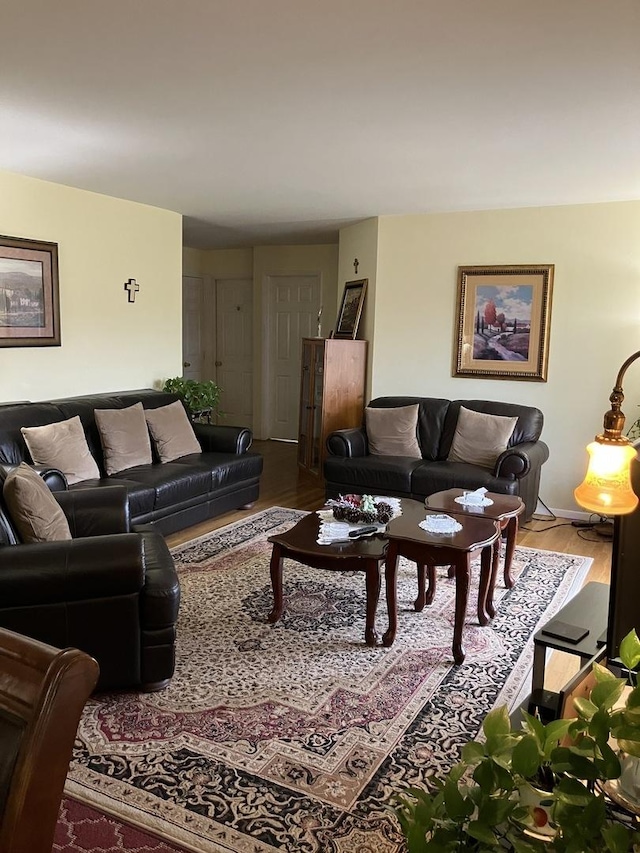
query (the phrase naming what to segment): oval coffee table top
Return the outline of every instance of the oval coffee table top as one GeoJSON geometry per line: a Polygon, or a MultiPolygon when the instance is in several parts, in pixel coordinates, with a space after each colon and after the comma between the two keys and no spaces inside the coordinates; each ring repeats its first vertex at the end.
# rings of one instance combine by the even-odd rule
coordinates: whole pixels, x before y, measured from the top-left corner
{"type": "Polygon", "coordinates": [[[326,556],[331,561],[345,559],[362,558],[383,560],[387,545],[386,539],[380,534],[360,538],[349,542],[326,545],[321,545],[317,543],[320,519],[316,512],[311,512],[303,518],[287,531],[268,537],[269,542],[300,554],[318,557],[326,556]]]}
{"type": "Polygon", "coordinates": [[[458,516],[456,520],[462,524],[462,529],[454,534],[431,533],[418,526],[428,515],[437,515],[442,513],[428,509],[420,502],[403,498],[402,503],[402,514],[392,519],[387,526],[386,539],[411,541],[435,547],[443,547],[466,551],[474,551],[490,544],[499,536],[499,526],[495,520],[471,515],[458,516]]]}

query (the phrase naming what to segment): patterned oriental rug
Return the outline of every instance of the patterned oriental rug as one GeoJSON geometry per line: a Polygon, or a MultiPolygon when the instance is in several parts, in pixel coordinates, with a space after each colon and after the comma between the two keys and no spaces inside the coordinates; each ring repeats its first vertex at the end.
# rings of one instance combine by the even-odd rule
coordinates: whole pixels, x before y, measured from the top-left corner
{"type": "MultiPolygon", "coordinates": [[[[364,646],[365,586],[363,573],[324,572],[285,562],[285,615],[275,627],[265,622],[272,605],[267,535],[289,528],[304,513],[274,507],[173,550],[182,585],[176,674],[167,690],[153,694],[100,694],[89,701],[80,724],[55,851],[133,850],[172,853],[177,850],[246,853],[291,851],[342,853],[397,853],[405,848],[391,806],[395,794],[421,782],[428,770],[446,770],[495,704],[513,703],[530,678],[533,632],[557,610],[585,576],[591,559],[518,547],[514,561],[515,588],[496,590],[497,615],[490,626],[479,628],[475,615],[476,587],[470,589],[468,623],[463,636],[467,654],[463,666],[454,667],[451,654],[454,584],[441,569],[434,603],[419,614],[412,610],[417,587],[415,566],[403,560],[398,572],[399,624],[397,638],[391,649],[364,646]],[[93,846],[74,840],[74,816],[81,807],[87,810],[80,824],[86,831],[105,814],[116,840],[93,846]]],[[[377,617],[378,633],[387,628],[383,593],[377,617]]]]}

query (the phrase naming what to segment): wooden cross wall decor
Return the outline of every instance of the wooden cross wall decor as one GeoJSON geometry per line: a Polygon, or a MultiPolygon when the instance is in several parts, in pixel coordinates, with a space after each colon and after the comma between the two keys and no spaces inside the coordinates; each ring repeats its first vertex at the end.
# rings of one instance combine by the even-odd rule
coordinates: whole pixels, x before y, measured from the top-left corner
{"type": "Polygon", "coordinates": [[[354,269],[354,273],[357,274],[358,272],[359,260],[356,258],[355,258],[353,263],[354,269]]]}
{"type": "Polygon", "coordinates": [[[124,284],[124,288],[128,294],[128,302],[135,302],[135,297],[136,293],[140,290],[140,286],[137,283],[135,279],[130,279],[124,284]]]}

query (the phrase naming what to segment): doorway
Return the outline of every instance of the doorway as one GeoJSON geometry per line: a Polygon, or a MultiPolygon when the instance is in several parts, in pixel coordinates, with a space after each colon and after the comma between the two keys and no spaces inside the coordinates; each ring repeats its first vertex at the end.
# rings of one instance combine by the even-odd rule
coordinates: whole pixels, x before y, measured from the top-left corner
{"type": "Polygon", "coordinates": [[[213,379],[222,389],[220,407],[224,415],[216,416],[216,423],[253,427],[253,279],[217,279],[183,276],[183,377],[198,380],[213,379]]]}
{"type": "Polygon", "coordinates": [[[302,274],[298,275],[267,275],[266,280],[266,297],[268,317],[267,334],[264,350],[266,357],[264,406],[263,407],[267,438],[295,441],[298,437],[300,382],[301,338],[316,336],[319,309],[321,304],[321,276],[317,274],[302,274]]]}

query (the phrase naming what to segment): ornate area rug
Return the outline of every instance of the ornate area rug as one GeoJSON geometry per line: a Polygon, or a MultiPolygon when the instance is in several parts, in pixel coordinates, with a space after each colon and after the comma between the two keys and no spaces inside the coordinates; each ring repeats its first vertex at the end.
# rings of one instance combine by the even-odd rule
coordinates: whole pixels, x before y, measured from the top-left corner
{"type": "MultiPolygon", "coordinates": [[[[441,571],[434,603],[419,614],[412,610],[417,588],[415,566],[403,560],[398,571],[399,620],[397,638],[391,649],[364,646],[365,586],[363,573],[322,572],[286,560],[284,570],[285,614],[275,627],[265,623],[272,606],[267,535],[289,528],[304,513],[275,507],[184,545],[173,551],[182,585],[176,674],[167,690],[153,694],[101,694],[89,701],[80,725],[67,788],[70,797],[161,838],[171,845],[194,851],[296,851],[342,853],[397,853],[404,845],[390,805],[394,794],[421,782],[427,770],[446,769],[457,757],[462,744],[477,733],[484,715],[497,703],[512,702],[529,678],[532,656],[531,636],[562,604],[592,561],[581,557],[518,547],[514,561],[515,588],[496,590],[497,615],[489,627],[479,628],[475,616],[476,586],[472,584],[464,642],[467,654],[463,666],[454,667],[451,654],[455,586],[441,571]]],[[[383,592],[376,620],[379,634],[387,628],[383,592]]]]}

